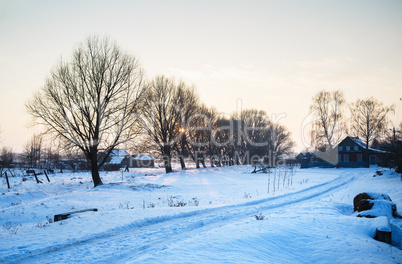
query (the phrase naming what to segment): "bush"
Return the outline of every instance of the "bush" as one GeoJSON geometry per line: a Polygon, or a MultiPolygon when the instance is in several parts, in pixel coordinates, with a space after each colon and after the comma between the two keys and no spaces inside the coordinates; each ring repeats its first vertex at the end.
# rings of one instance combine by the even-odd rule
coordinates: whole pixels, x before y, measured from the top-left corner
{"type": "Polygon", "coordinates": [[[18,223],[13,222],[9,221],[11,222],[6,222],[3,226],[3,230],[4,230],[8,232],[13,235],[17,233],[19,229],[22,225],[18,223]]]}
{"type": "Polygon", "coordinates": [[[255,220],[264,220],[265,218],[264,214],[263,216],[262,213],[257,214],[259,215],[255,215],[253,216],[257,219],[255,220]]]}

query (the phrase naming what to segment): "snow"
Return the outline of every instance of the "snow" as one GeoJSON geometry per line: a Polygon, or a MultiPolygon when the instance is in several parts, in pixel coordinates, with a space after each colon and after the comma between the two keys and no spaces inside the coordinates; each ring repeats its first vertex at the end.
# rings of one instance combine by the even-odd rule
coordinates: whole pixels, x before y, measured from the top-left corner
{"type": "MultiPolygon", "coordinates": [[[[363,192],[388,194],[399,209],[402,204],[401,176],[388,169],[382,169],[383,176],[376,175],[377,167],[365,168],[295,169],[294,174],[283,168],[268,174],[252,174],[252,166],[233,166],[231,167],[180,170],[176,167],[173,173],[166,174],[160,168],[133,169],[129,172],[100,172],[104,185],[93,189],[89,172],[55,174],[50,176],[50,183],[41,175],[43,184],[37,184],[31,176],[24,181],[19,177],[10,178],[11,189],[7,190],[5,179],[0,188],[0,261],[19,263],[92,263],[96,262],[141,263],[402,263],[401,250],[373,239],[377,228],[393,228],[393,241],[400,244],[402,220],[384,216],[376,218],[359,218],[357,212],[353,212],[353,197],[363,192]],[[88,212],[71,215],[67,220],[49,223],[55,214],[79,210],[96,207],[99,212],[88,212]],[[256,220],[258,215],[264,216],[264,220],[256,220]]],[[[372,208],[384,208],[384,200],[372,208]]]]}
{"type": "Polygon", "coordinates": [[[385,216],[389,219],[393,218],[393,209],[392,209],[395,205],[391,200],[391,199],[388,194],[376,193],[368,192],[367,194],[375,200],[370,199],[372,204],[373,204],[372,209],[364,211],[363,211],[358,215],[363,216],[371,217],[373,216],[378,217],[385,216]]]}
{"type": "Polygon", "coordinates": [[[111,153],[112,156],[116,156],[124,158],[125,157],[130,156],[130,155],[126,150],[122,149],[113,149],[111,153]]]}
{"type": "Polygon", "coordinates": [[[121,164],[124,159],[124,157],[114,156],[113,155],[108,163],[111,164],[121,164]]]}
{"type": "MultiPolygon", "coordinates": [[[[361,139],[353,137],[350,137],[354,142],[364,149],[366,149],[366,145],[367,146],[363,141],[362,143],[361,139]]],[[[386,153],[386,151],[378,150],[379,149],[374,149],[370,147],[367,149],[374,152],[382,153],[386,153]]]]}

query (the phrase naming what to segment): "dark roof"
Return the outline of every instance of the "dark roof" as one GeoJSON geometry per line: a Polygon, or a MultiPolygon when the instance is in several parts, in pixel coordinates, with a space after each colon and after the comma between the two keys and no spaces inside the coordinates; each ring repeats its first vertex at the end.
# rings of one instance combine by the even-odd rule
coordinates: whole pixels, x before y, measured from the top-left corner
{"type": "MultiPolygon", "coordinates": [[[[354,143],[355,145],[359,146],[364,149],[366,149],[366,145],[367,146],[362,140],[357,137],[355,137],[347,136],[343,141],[339,143],[337,147],[338,147],[344,143],[346,141],[350,141],[354,143]]],[[[380,153],[384,153],[385,151],[380,150],[372,148],[369,147],[368,150],[374,152],[380,153]]]]}

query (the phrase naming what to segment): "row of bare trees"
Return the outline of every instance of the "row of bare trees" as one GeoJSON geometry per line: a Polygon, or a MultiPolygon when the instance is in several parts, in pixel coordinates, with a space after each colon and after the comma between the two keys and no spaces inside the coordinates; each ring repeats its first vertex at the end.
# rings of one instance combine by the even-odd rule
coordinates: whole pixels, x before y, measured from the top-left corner
{"type": "Polygon", "coordinates": [[[313,98],[313,102],[310,107],[310,111],[313,117],[312,141],[315,148],[324,151],[331,152],[334,148],[343,138],[346,134],[361,138],[365,144],[367,153],[371,144],[380,137],[385,134],[388,129],[389,121],[388,117],[395,109],[395,105],[388,106],[384,106],[383,103],[372,97],[364,99],[360,99],[348,105],[345,100],[343,92],[338,90],[332,92],[323,90],[318,92],[313,98]]]}
{"type": "Polygon", "coordinates": [[[60,154],[58,146],[52,147],[50,143],[45,144],[43,137],[39,134],[35,134],[23,145],[23,152],[20,154],[16,154],[11,147],[3,146],[0,151],[0,165],[5,168],[11,168],[17,165],[24,167],[31,168],[55,168],[60,162],[60,154]]]}
{"type": "Polygon", "coordinates": [[[182,82],[177,82],[172,78],[158,76],[149,81],[145,80],[143,71],[135,57],[125,52],[115,43],[107,38],[101,38],[94,36],[80,44],[69,61],[60,61],[51,72],[44,85],[25,106],[37,123],[43,127],[46,135],[59,140],[65,149],[79,149],[91,165],[92,178],[95,186],[102,185],[98,170],[106,161],[112,150],[118,146],[135,141],[145,141],[157,147],[164,160],[166,172],[172,171],[171,160],[174,155],[178,156],[184,170],[185,166],[184,158],[188,156],[197,162],[198,167],[200,162],[205,166],[205,157],[210,156],[213,165],[230,164],[237,164],[250,162],[249,156],[279,157],[289,152],[294,145],[286,128],[269,120],[265,112],[254,110],[245,110],[238,116],[234,115],[227,117],[201,103],[195,89],[182,82]],[[98,155],[101,151],[105,155],[98,155]]]}
{"type": "MultiPolygon", "coordinates": [[[[10,147],[3,146],[0,151],[0,176],[2,176],[2,168],[9,168],[10,166],[13,162],[14,158],[14,154],[12,148],[10,147]]],[[[2,129],[0,125],[0,143],[2,143],[2,137],[1,139],[2,129]]]]}
{"type": "Polygon", "coordinates": [[[216,109],[207,107],[201,103],[195,89],[182,82],[177,82],[172,78],[168,78],[164,76],[157,76],[148,86],[145,94],[143,114],[143,126],[147,133],[148,140],[157,145],[163,158],[167,173],[172,171],[171,162],[172,156],[178,156],[182,169],[186,168],[185,157],[191,158],[199,169],[201,163],[205,168],[207,156],[210,160],[211,166],[217,166],[239,164],[249,164],[253,158],[258,160],[265,156],[272,164],[279,158],[290,152],[293,146],[289,133],[285,127],[271,121],[265,112],[252,109],[242,111],[239,116],[235,113],[228,117],[223,114],[218,113],[216,109]]]}

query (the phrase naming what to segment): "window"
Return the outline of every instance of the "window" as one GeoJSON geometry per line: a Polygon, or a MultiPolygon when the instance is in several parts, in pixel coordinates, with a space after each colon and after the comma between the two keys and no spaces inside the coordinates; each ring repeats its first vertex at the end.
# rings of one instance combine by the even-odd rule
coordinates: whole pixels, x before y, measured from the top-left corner
{"type": "Polygon", "coordinates": [[[339,146],[339,151],[342,151],[343,149],[343,147],[341,146],[339,146]]]}
{"type": "Polygon", "coordinates": [[[346,151],[349,152],[350,150],[350,146],[346,146],[346,151]]]}
{"type": "Polygon", "coordinates": [[[359,151],[359,147],[358,146],[354,146],[354,150],[357,151],[359,151]]]}
{"type": "Polygon", "coordinates": [[[370,163],[371,165],[375,165],[376,163],[376,157],[377,156],[374,155],[370,156],[370,163]]]}
{"type": "Polygon", "coordinates": [[[357,162],[362,162],[362,154],[357,154],[357,162]]]}
{"type": "Polygon", "coordinates": [[[349,155],[348,154],[344,154],[344,162],[349,162],[349,155]]]}
{"type": "Polygon", "coordinates": [[[342,155],[340,154],[338,154],[338,162],[341,162],[342,161],[341,157],[342,159],[342,155]]]}

